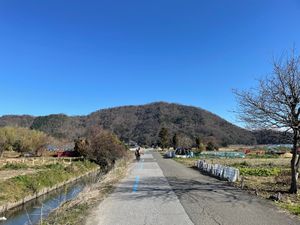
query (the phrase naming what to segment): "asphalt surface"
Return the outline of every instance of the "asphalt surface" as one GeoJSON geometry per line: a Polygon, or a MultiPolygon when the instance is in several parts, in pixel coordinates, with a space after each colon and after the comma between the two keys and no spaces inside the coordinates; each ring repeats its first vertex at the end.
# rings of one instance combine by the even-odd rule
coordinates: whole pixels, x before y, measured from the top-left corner
{"type": "Polygon", "coordinates": [[[141,161],[133,165],[128,176],[120,182],[113,194],[112,194],[101,203],[96,211],[87,222],[88,225],[164,225],[166,224],[171,225],[180,224],[191,225],[193,224],[189,218],[174,192],[172,190],[168,182],[157,163],[153,158],[152,154],[146,154],[141,157],[141,161]]]}
{"type": "Polygon", "coordinates": [[[280,211],[274,206],[268,202],[226,185],[226,183],[213,178],[202,175],[197,171],[186,167],[170,159],[163,159],[159,153],[154,152],[143,155],[141,161],[133,165],[127,177],[121,181],[114,192],[100,204],[94,214],[87,222],[88,225],[189,225],[193,224],[198,225],[264,225],[300,225],[300,220],[285,213],[280,211]]]}

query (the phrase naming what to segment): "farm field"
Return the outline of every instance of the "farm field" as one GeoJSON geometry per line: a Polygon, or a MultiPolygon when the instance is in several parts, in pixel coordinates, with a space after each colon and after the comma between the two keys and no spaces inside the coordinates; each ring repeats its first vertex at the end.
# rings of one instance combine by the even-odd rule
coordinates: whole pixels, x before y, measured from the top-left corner
{"type": "Polygon", "coordinates": [[[240,169],[240,177],[238,181],[232,184],[238,188],[244,189],[252,194],[257,195],[263,198],[269,199],[273,195],[280,193],[282,194],[282,199],[276,202],[277,205],[283,208],[296,215],[300,215],[300,195],[292,195],[288,193],[290,181],[290,159],[286,158],[280,158],[276,157],[272,158],[252,158],[236,159],[232,158],[228,159],[224,158],[189,158],[185,159],[181,158],[174,158],[174,160],[187,166],[193,168],[196,160],[204,160],[208,163],[215,164],[219,164],[234,167],[240,169]]]}
{"type": "Polygon", "coordinates": [[[81,158],[65,158],[43,157],[20,157],[19,153],[13,152],[5,152],[4,157],[0,158],[0,182],[16,176],[36,173],[37,172],[44,166],[55,164],[59,163],[66,166],[66,165],[70,165],[73,161],[77,161],[81,158]]]}
{"type": "Polygon", "coordinates": [[[0,205],[20,200],[29,195],[36,193],[44,188],[51,187],[55,185],[86,173],[97,168],[97,165],[88,161],[77,158],[55,158],[47,157],[33,158],[30,157],[26,158],[1,158],[0,163],[0,205]]]}

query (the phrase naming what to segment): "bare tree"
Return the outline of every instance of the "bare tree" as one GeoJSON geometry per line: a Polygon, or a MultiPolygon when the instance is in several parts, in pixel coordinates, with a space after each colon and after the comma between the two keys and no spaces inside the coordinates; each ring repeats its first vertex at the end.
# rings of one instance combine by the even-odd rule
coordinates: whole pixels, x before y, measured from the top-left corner
{"type": "Polygon", "coordinates": [[[299,153],[297,150],[300,134],[300,122],[299,118],[300,112],[300,56],[295,55],[294,49],[288,54],[283,59],[279,60],[273,60],[273,73],[260,80],[257,88],[247,91],[234,91],[239,104],[239,109],[238,111],[240,119],[245,122],[253,128],[264,128],[284,130],[293,134],[293,144],[291,166],[292,181],[291,182],[290,193],[297,193],[297,182],[299,171],[300,158],[299,153]]]}

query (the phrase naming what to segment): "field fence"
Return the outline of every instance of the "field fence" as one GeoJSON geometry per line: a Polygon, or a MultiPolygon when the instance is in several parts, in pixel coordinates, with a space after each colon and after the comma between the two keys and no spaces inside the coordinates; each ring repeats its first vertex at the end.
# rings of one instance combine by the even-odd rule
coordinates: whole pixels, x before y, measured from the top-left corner
{"type": "Polygon", "coordinates": [[[0,159],[0,168],[6,165],[7,164],[25,164],[28,166],[37,166],[53,164],[60,163],[66,164],[70,164],[74,161],[82,160],[82,158],[80,157],[58,157],[60,158],[52,157],[24,157],[20,158],[6,158],[0,159]]]}

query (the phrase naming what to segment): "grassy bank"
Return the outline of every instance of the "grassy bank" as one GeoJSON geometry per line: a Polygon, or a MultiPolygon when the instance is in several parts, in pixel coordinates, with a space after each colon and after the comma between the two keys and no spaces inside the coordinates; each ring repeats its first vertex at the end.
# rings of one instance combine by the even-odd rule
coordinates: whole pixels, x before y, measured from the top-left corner
{"type": "Polygon", "coordinates": [[[81,192],[77,198],[71,201],[64,204],[58,209],[51,214],[47,220],[43,222],[43,225],[51,225],[49,224],[64,225],[66,224],[71,225],[84,224],[86,218],[88,218],[88,215],[93,213],[93,208],[97,205],[110,193],[114,190],[114,185],[122,179],[126,175],[128,166],[130,163],[130,158],[125,158],[117,161],[113,169],[107,174],[98,182],[87,187],[81,192]]]}
{"type": "MultiPolygon", "coordinates": [[[[233,184],[238,188],[242,188],[247,191],[251,193],[259,196],[263,198],[268,199],[273,195],[279,192],[282,194],[282,199],[278,202],[276,202],[277,205],[295,215],[300,215],[300,195],[293,195],[288,193],[290,181],[290,159],[280,158],[248,158],[242,159],[210,158],[202,159],[209,163],[215,164],[219,164],[234,167],[240,169],[240,177],[244,179],[241,179],[233,184]]],[[[195,161],[200,159],[190,159],[175,158],[174,160],[178,162],[183,164],[188,167],[194,167],[195,161]]]]}
{"type": "MultiPolygon", "coordinates": [[[[34,168],[35,172],[31,174],[19,175],[3,181],[0,184],[0,205],[4,205],[8,202],[15,202],[22,199],[27,196],[35,194],[44,188],[48,187],[52,187],[58,184],[66,181],[70,179],[81,175],[87,172],[97,168],[97,165],[88,161],[77,161],[67,165],[60,163],[52,164],[48,165],[36,166],[34,168]]],[[[8,164],[1,169],[8,170],[25,169],[26,165],[18,165],[8,164]]]]}

